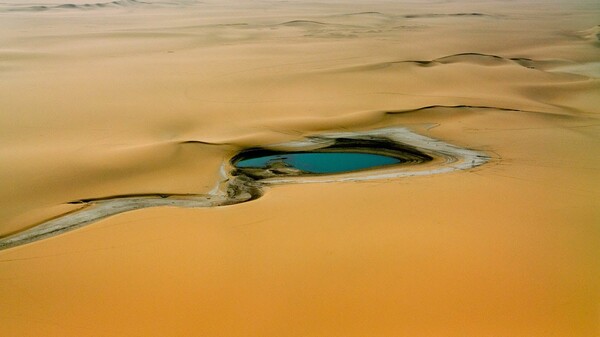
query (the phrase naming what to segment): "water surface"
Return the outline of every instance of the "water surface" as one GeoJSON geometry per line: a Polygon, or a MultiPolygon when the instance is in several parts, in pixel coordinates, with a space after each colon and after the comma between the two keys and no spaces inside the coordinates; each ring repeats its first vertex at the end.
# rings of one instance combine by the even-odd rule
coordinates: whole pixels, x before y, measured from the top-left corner
{"type": "Polygon", "coordinates": [[[284,166],[292,167],[308,173],[319,174],[326,174],[347,172],[397,164],[403,162],[400,159],[388,156],[376,154],[356,152],[298,152],[263,156],[259,157],[239,160],[235,165],[240,168],[268,168],[280,164],[284,166]]]}

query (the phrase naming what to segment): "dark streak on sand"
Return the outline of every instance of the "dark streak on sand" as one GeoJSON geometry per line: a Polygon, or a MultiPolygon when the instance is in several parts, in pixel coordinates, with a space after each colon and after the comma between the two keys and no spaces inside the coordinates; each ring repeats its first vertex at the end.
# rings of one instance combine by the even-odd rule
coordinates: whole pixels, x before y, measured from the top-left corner
{"type": "Polygon", "coordinates": [[[178,143],[181,144],[198,144],[215,146],[219,146],[230,145],[227,143],[217,143],[204,141],[194,140],[189,140],[187,141],[183,141],[178,143]]]}
{"type": "Polygon", "coordinates": [[[502,111],[519,112],[529,112],[540,113],[537,111],[533,111],[511,108],[497,107],[491,106],[469,105],[430,105],[432,106],[427,106],[414,109],[388,111],[385,113],[390,115],[417,112],[426,110],[430,110],[438,108],[459,109],[463,109],[467,108],[474,109],[490,109],[502,111]]]}

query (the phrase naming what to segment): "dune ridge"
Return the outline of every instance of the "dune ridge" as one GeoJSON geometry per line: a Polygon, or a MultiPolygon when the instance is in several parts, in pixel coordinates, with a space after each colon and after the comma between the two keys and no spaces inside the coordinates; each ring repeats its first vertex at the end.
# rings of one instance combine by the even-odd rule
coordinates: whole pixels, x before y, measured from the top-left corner
{"type": "Polygon", "coordinates": [[[277,25],[286,26],[291,26],[318,25],[326,25],[325,23],[317,21],[309,20],[303,20],[297,19],[299,20],[293,20],[285,22],[279,24],[277,25]]]}
{"type": "Polygon", "coordinates": [[[494,66],[515,64],[530,69],[534,69],[543,71],[549,68],[570,64],[569,62],[562,60],[534,60],[530,58],[522,57],[505,57],[497,55],[474,52],[464,52],[453,54],[440,57],[430,60],[404,60],[385,62],[374,64],[355,67],[359,70],[373,68],[388,67],[397,64],[414,64],[421,67],[431,67],[449,64],[468,64],[484,66],[494,66]]]}
{"type": "Polygon", "coordinates": [[[415,14],[405,15],[401,17],[413,19],[414,18],[433,18],[456,17],[496,17],[498,16],[475,12],[466,12],[462,13],[437,13],[419,14],[415,14]]]}
{"type": "Polygon", "coordinates": [[[137,6],[150,5],[151,3],[138,0],[114,0],[116,1],[104,2],[88,3],[80,4],[68,3],[52,5],[44,5],[22,6],[23,5],[5,7],[6,5],[0,7],[5,11],[16,12],[20,11],[31,12],[36,12],[56,10],[66,9],[79,10],[88,10],[106,8],[110,8],[133,7],[137,6]]]}

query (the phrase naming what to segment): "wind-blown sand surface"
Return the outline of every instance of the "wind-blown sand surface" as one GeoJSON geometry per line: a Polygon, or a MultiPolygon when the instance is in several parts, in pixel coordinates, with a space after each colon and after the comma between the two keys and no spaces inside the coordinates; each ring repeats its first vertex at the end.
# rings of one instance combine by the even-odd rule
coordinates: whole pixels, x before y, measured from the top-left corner
{"type": "Polygon", "coordinates": [[[380,174],[377,179],[353,179],[351,175],[329,176],[309,183],[289,184],[285,179],[261,185],[262,196],[235,205],[221,199],[203,202],[201,208],[164,206],[125,211],[48,238],[0,250],[0,334],[10,336],[534,336],[593,337],[600,335],[600,79],[600,7],[596,1],[219,1],[92,0],[63,2],[54,0],[0,2],[0,240],[86,207],[86,202],[125,196],[224,196],[230,158],[249,147],[299,143],[315,135],[368,134],[372,130],[400,128],[433,140],[487,156],[480,163],[434,174],[380,174]]]}

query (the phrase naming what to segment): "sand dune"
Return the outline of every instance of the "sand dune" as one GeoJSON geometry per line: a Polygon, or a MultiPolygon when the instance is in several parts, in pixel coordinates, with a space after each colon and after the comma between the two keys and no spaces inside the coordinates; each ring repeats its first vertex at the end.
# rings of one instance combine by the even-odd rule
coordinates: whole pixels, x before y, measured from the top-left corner
{"type": "Polygon", "coordinates": [[[595,26],[595,27],[578,32],[581,36],[588,40],[592,42],[598,43],[600,40],[600,25],[595,26]]]}
{"type": "MultiPolygon", "coordinates": [[[[534,60],[529,58],[519,57],[504,57],[496,55],[478,53],[476,52],[468,52],[439,57],[432,60],[406,60],[380,63],[371,65],[358,67],[359,70],[374,69],[378,69],[404,63],[411,64],[422,67],[430,67],[448,64],[468,64],[482,66],[495,66],[518,65],[526,68],[544,71],[549,70],[551,71],[558,68],[564,68],[568,66],[574,66],[573,63],[565,60],[534,60]]],[[[579,74],[585,75],[580,72],[579,74]]]]}
{"type": "Polygon", "coordinates": [[[403,17],[408,18],[435,18],[456,17],[492,17],[494,16],[482,13],[473,12],[471,13],[460,13],[438,14],[416,14],[406,15],[403,17]]]}
{"type": "Polygon", "coordinates": [[[341,14],[338,16],[345,17],[352,17],[356,16],[365,17],[365,16],[369,17],[386,17],[388,16],[380,12],[374,11],[366,11],[364,12],[359,12],[351,13],[341,14]]]}
{"type": "Polygon", "coordinates": [[[314,25],[321,26],[326,24],[321,22],[309,20],[291,20],[293,21],[288,21],[280,24],[278,25],[287,26],[307,26],[309,27],[314,25]]]}
{"type": "Polygon", "coordinates": [[[598,48],[598,7],[595,1],[362,1],[117,0],[24,0],[0,3],[0,242],[9,242],[0,253],[0,324],[8,336],[443,336],[591,337],[599,334],[599,247],[600,91],[598,48]],[[317,151],[342,139],[365,142],[380,139],[382,130],[395,130],[398,141],[431,155],[432,160],[335,175],[307,175],[275,166],[250,185],[231,183],[240,176],[230,161],[249,149],[317,151]]]}
{"type": "Polygon", "coordinates": [[[52,10],[63,10],[67,9],[74,10],[88,10],[104,8],[114,8],[136,6],[149,4],[150,3],[137,0],[117,0],[115,1],[101,2],[77,4],[73,3],[69,3],[48,5],[35,5],[31,6],[15,5],[4,6],[0,5],[0,10],[7,11],[29,11],[36,12],[52,10]]]}

